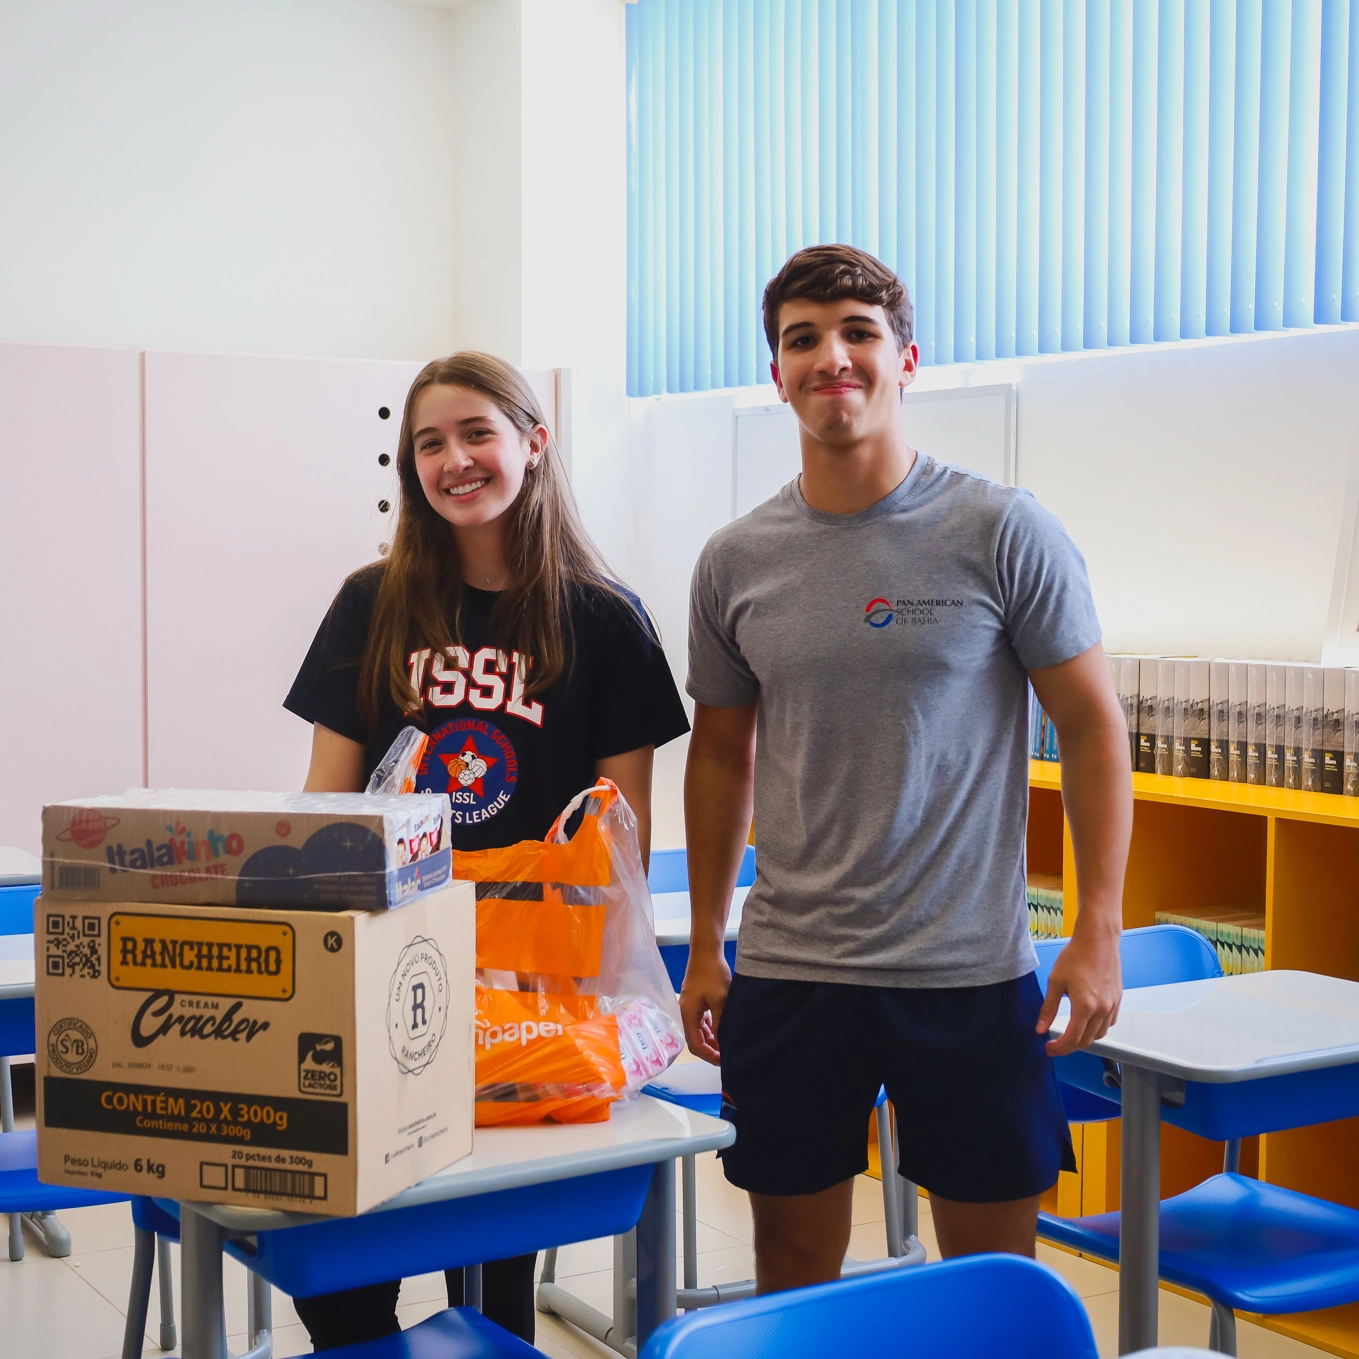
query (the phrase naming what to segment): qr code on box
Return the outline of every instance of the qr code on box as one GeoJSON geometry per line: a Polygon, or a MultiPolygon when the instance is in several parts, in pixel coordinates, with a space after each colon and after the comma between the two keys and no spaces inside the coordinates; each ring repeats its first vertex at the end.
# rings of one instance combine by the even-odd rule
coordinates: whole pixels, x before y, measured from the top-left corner
{"type": "Polygon", "coordinates": [[[97,979],[101,976],[102,921],[100,916],[48,912],[46,916],[45,972],[46,976],[97,979]]]}

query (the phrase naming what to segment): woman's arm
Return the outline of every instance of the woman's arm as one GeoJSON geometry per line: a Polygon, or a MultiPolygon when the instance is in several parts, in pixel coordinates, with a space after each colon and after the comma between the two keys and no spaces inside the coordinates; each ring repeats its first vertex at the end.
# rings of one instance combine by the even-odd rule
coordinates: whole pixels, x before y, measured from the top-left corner
{"type": "Polygon", "coordinates": [[[651,821],[651,798],[654,746],[649,745],[626,753],[597,760],[595,767],[596,777],[608,777],[618,786],[637,819],[637,832],[643,867],[649,869],[651,821]]]}
{"type": "Polygon", "coordinates": [[[304,792],[361,792],[365,789],[364,770],[365,749],[361,743],[341,735],[318,723],[314,723],[312,754],[304,792]]]}

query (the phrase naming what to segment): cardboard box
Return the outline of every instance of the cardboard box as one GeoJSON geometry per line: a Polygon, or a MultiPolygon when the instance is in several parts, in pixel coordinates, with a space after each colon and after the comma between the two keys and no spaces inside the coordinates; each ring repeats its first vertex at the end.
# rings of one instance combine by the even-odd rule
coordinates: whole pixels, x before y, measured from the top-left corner
{"type": "Polygon", "coordinates": [[[111,902],[57,903],[40,896],[35,908],[38,1173],[44,1183],[335,1215],[360,1213],[461,1158],[472,1149],[474,1097],[475,892],[461,881],[414,900],[399,911],[331,913],[111,902]]]}
{"type": "Polygon", "coordinates": [[[274,793],[133,788],[124,793],[50,805],[43,810],[43,895],[51,901],[164,902],[262,907],[378,910],[398,906],[452,881],[448,797],[444,794],[402,795],[274,793]]]}

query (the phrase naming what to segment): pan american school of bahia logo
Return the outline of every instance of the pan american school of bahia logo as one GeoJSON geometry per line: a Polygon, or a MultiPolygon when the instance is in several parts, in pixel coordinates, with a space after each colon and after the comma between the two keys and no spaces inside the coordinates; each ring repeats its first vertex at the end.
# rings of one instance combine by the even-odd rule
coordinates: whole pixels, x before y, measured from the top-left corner
{"type": "Polygon", "coordinates": [[[504,809],[515,791],[518,773],[517,753],[508,737],[495,725],[475,717],[451,720],[432,731],[417,773],[418,791],[449,794],[453,825],[477,825],[490,819],[504,809]]]}
{"type": "Polygon", "coordinates": [[[865,609],[865,620],[871,628],[880,628],[890,626],[893,620],[893,612],[891,604],[888,600],[880,597],[870,600],[865,609]]]}
{"type": "Polygon", "coordinates": [[[894,602],[877,596],[865,605],[864,620],[873,629],[887,628],[894,623],[898,626],[937,626],[948,618],[956,616],[949,611],[962,609],[965,600],[957,598],[899,598],[894,602]]]}

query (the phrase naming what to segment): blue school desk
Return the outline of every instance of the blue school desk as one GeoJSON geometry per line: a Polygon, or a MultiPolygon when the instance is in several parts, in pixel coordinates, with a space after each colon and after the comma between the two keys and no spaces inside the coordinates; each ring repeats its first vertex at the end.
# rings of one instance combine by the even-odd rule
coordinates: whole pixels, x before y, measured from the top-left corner
{"type": "Polygon", "coordinates": [[[600,1123],[478,1129],[473,1153],[373,1210],[354,1218],[327,1218],[253,1208],[156,1200],[180,1218],[184,1359],[228,1359],[222,1293],[222,1260],[224,1249],[291,1296],[307,1296],[623,1232],[637,1226],[637,1322],[639,1347],[675,1310],[675,1159],[731,1145],[736,1133],[727,1122],[642,1096],[600,1123]]]}
{"type": "MultiPolygon", "coordinates": [[[[1282,970],[1126,990],[1117,1023],[1085,1052],[1058,1059],[1060,1079],[1096,1095],[1122,1100],[1119,1354],[1155,1347],[1158,1333],[1160,1120],[1217,1142],[1359,1115],[1359,983],[1312,973],[1282,970]]],[[[1066,1000],[1052,1033],[1065,1030],[1066,1000]]]]}

